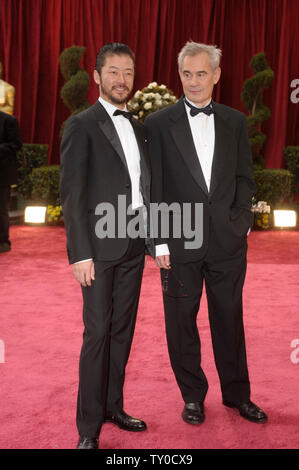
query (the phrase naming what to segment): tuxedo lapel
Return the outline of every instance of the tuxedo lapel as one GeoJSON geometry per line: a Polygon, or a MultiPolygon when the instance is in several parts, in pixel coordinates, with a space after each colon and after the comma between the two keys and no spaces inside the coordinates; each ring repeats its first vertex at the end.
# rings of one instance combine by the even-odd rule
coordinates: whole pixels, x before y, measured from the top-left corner
{"type": "Polygon", "coordinates": [[[150,180],[150,166],[146,145],[146,141],[144,137],[144,133],[142,131],[141,125],[133,118],[131,122],[136,138],[137,143],[138,145],[140,156],[140,161],[141,177],[143,182],[147,184],[149,184],[150,180]]]}
{"type": "MultiPolygon", "coordinates": [[[[122,161],[128,173],[129,172],[125,155],[118,135],[114,125],[109,115],[98,100],[93,106],[95,118],[100,129],[108,140],[122,161]]],[[[142,130],[141,124],[132,119],[131,123],[134,131],[140,154],[140,161],[141,179],[140,183],[141,187],[141,191],[145,199],[149,199],[146,196],[149,190],[150,180],[150,166],[147,152],[145,139],[142,130]]]]}
{"type": "Polygon", "coordinates": [[[98,101],[93,105],[96,119],[99,127],[109,141],[116,152],[118,154],[126,169],[128,171],[127,163],[123,149],[118,135],[114,125],[109,115],[101,104],[98,101]]]}
{"type": "Polygon", "coordinates": [[[175,142],[191,174],[197,183],[206,194],[208,194],[208,190],[197,154],[190,127],[183,100],[181,99],[177,104],[173,106],[173,112],[171,116],[173,123],[171,127],[171,132],[175,142]]]}
{"type": "Polygon", "coordinates": [[[231,142],[231,131],[227,123],[220,113],[217,103],[213,102],[214,115],[215,135],[215,139],[214,152],[212,166],[211,178],[210,191],[210,198],[215,190],[219,182],[221,181],[223,172],[227,163],[225,156],[230,150],[231,142]]]}

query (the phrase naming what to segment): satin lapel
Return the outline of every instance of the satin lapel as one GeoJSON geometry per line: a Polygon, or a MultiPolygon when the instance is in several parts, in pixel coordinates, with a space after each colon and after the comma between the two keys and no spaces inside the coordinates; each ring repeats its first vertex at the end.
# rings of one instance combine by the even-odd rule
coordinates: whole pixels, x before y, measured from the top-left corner
{"type": "Polygon", "coordinates": [[[213,159],[211,176],[210,193],[210,197],[211,197],[217,186],[219,182],[221,182],[223,171],[225,170],[226,162],[225,155],[230,151],[231,137],[231,131],[229,126],[225,120],[218,112],[217,103],[213,103],[214,111],[215,138],[215,142],[213,159]]]}
{"type": "Polygon", "coordinates": [[[109,115],[100,103],[97,101],[94,106],[95,115],[98,122],[99,127],[111,144],[114,149],[119,156],[123,163],[127,171],[128,171],[127,163],[123,149],[121,143],[114,125],[109,115]]]}
{"type": "Polygon", "coordinates": [[[176,106],[178,111],[177,115],[173,114],[172,118],[175,122],[171,128],[171,132],[175,142],[191,174],[197,183],[201,188],[204,192],[208,194],[208,190],[201,167],[197,154],[194,143],[188,119],[183,101],[179,101],[176,106]]]}
{"type": "Polygon", "coordinates": [[[140,159],[141,175],[143,180],[147,183],[149,183],[150,179],[150,166],[146,145],[146,141],[143,133],[139,123],[135,121],[134,117],[131,122],[136,138],[136,139],[138,146],[140,155],[140,159]]]}

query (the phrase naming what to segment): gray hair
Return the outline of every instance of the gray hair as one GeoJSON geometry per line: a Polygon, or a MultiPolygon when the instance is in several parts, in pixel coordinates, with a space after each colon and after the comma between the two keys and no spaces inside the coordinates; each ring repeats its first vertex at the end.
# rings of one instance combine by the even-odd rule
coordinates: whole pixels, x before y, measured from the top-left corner
{"type": "Polygon", "coordinates": [[[180,71],[182,66],[183,61],[186,56],[194,56],[199,54],[205,52],[209,55],[211,66],[214,72],[219,66],[222,52],[217,46],[198,43],[189,40],[181,50],[178,56],[178,66],[180,71]]]}

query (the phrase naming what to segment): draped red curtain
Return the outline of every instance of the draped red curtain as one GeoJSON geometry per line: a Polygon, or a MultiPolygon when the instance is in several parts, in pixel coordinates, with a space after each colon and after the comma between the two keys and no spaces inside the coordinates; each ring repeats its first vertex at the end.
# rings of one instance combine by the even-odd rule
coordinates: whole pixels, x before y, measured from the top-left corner
{"type": "MultiPolygon", "coordinates": [[[[0,59],[4,67],[4,79],[16,87],[15,115],[19,118],[24,142],[49,143],[49,163],[59,163],[59,133],[61,124],[69,114],[60,97],[60,90],[64,82],[59,69],[59,55],[66,48],[75,44],[87,46],[81,65],[92,75],[96,54],[104,43],[116,41],[127,43],[136,54],[137,70],[135,90],[143,87],[153,80],[168,85],[179,97],[182,91],[177,70],[177,54],[187,40],[215,44],[223,50],[221,79],[215,91],[215,100],[244,111],[240,96],[244,80],[253,74],[248,64],[253,54],[264,51],[275,76],[270,88],[264,92],[264,101],[271,111],[271,118],[263,124],[263,130],[267,137],[264,152],[267,167],[279,168],[284,166],[283,147],[298,144],[298,104],[291,101],[292,81],[299,78],[299,30],[298,26],[299,0],[0,0],[0,59]]],[[[97,99],[98,94],[96,86],[91,79],[87,97],[91,104],[97,99]]]]}

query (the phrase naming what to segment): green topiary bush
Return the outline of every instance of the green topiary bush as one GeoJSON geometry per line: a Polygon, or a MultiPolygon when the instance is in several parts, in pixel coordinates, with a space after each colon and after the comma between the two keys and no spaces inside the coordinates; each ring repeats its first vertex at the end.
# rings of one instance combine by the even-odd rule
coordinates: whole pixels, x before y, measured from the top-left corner
{"type": "Polygon", "coordinates": [[[292,192],[294,193],[298,193],[299,191],[299,146],[289,146],[284,148],[283,153],[287,164],[287,168],[294,176],[292,186],[292,192]]]}
{"type": "MultiPolygon", "coordinates": [[[[85,51],[85,47],[73,46],[66,49],[61,53],[59,60],[61,73],[67,81],[61,89],[61,97],[64,103],[71,111],[71,116],[77,114],[90,106],[90,103],[85,99],[89,84],[89,76],[87,72],[80,67],[79,63],[85,51]]],[[[60,135],[62,135],[63,130],[66,120],[62,125],[60,135]]]]}
{"type": "Polygon", "coordinates": [[[293,176],[291,172],[287,170],[281,169],[264,169],[260,170],[254,170],[254,177],[257,187],[257,192],[255,196],[255,201],[266,201],[271,207],[273,209],[281,204],[289,198],[291,194],[293,176]]]}
{"type": "Polygon", "coordinates": [[[32,186],[32,191],[31,195],[33,199],[39,202],[55,206],[60,206],[59,191],[59,165],[50,165],[37,168],[33,169],[30,177],[32,186]]]}
{"type": "Polygon", "coordinates": [[[274,73],[268,65],[266,60],[265,53],[261,52],[253,56],[250,63],[251,68],[253,69],[254,75],[244,82],[241,97],[244,107],[251,114],[247,117],[248,131],[252,151],[254,167],[258,169],[264,168],[265,164],[264,158],[262,157],[261,150],[267,137],[261,131],[261,126],[264,120],[269,119],[271,114],[269,109],[262,103],[262,94],[264,89],[270,86],[273,79],[274,73]]]}
{"type": "Polygon", "coordinates": [[[18,152],[17,156],[18,164],[18,183],[16,191],[19,195],[23,196],[24,199],[30,199],[32,190],[32,183],[30,177],[32,170],[39,167],[47,164],[48,160],[48,145],[34,144],[23,144],[22,149],[18,152]]]}

